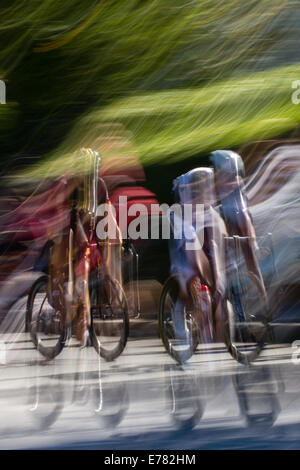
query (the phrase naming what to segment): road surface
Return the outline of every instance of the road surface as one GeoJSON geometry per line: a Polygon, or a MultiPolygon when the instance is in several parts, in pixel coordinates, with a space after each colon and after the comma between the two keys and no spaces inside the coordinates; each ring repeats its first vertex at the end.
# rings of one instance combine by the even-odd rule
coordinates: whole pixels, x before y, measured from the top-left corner
{"type": "Polygon", "coordinates": [[[0,347],[0,403],[1,409],[0,432],[0,449],[9,449],[153,449],[300,449],[300,369],[290,344],[269,345],[251,367],[245,367],[235,362],[227,352],[223,344],[202,345],[184,367],[179,366],[166,354],[160,341],[154,334],[150,337],[137,334],[129,339],[126,349],[118,359],[109,363],[99,358],[92,347],[81,350],[74,340],[54,361],[46,362],[33,347],[28,334],[20,329],[20,333],[2,333],[0,347]]]}

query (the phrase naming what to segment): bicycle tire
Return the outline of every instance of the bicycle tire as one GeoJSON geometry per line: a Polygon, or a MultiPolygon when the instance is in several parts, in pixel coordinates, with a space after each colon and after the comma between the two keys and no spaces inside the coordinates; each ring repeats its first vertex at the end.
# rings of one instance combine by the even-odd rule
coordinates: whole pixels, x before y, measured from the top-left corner
{"type": "Polygon", "coordinates": [[[108,362],[112,361],[118,357],[122,353],[126,346],[129,334],[129,321],[128,308],[125,294],[123,289],[117,280],[112,280],[108,275],[101,279],[94,278],[90,284],[91,310],[91,331],[92,343],[98,354],[108,362]],[[113,347],[109,348],[108,344],[113,341],[119,323],[119,337],[113,347]],[[113,305],[111,304],[117,302],[113,305]]]}
{"type": "MultiPolygon", "coordinates": [[[[196,320],[195,313],[196,309],[193,297],[189,296],[187,303],[190,305],[185,305],[184,307],[185,323],[188,319],[188,325],[192,325],[192,334],[184,340],[185,342],[185,349],[177,350],[176,347],[176,334],[173,327],[172,312],[168,312],[167,304],[168,300],[168,295],[174,305],[174,298],[178,296],[180,287],[178,275],[171,275],[166,281],[162,289],[159,305],[159,333],[165,348],[169,355],[177,362],[181,364],[190,359],[196,350],[199,343],[199,325],[196,320]],[[175,344],[174,346],[172,343],[172,339],[175,344]],[[190,312],[194,312],[191,315],[190,312]]],[[[189,334],[191,331],[189,328],[189,334]]]]}
{"type": "MultiPolygon", "coordinates": [[[[52,339],[46,337],[43,341],[38,334],[43,332],[39,331],[39,321],[41,325],[44,321],[42,318],[41,309],[47,300],[47,296],[48,276],[44,275],[39,278],[33,285],[28,296],[26,312],[26,331],[30,333],[31,339],[37,350],[48,360],[54,359],[63,350],[67,337],[67,328],[62,324],[59,325],[59,330],[52,340],[54,344],[50,345],[45,344],[52,339]],[[38,294],[40,294],[40,301],[42,301],[42,307],[39,309],[37,321],[35,318],[36,317],[34,308],[36,299],[38,294]]],[[[50,324],[54,319],[55,311],[53,311],[53,316],[50,320],[50,324]]],[[[43,334],[47,337],[50,334],[47,331],[43,334]]]]}

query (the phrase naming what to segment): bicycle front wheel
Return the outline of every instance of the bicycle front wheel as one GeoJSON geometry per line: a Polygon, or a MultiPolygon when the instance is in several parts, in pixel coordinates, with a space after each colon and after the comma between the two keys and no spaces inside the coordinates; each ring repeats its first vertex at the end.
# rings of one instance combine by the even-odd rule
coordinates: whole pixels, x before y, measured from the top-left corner
{"type": "Polygon", "coordinates": [[[180,285],[178,276],[172,275],[166,282],[163,288],[160,300],[159,311],[159,330],[162,341],[166,350],[173,359],[179,363],[184,363],[194,354],[199,342],[199,323],[197,320],[197,310],[193,296],[189,295],[187,298],[183,298],[180,293],[180,285]]]}
{"type": "Polygon", "coordinates": [[[251,272],[247,270],[244,259],[236,252],[233,254],[235,262],[231,266],[228,276],[229,282],[228,286],[227,305],[227,318],[225,332],[225,342],[228,350],[234,359],[243,364],[249,364],[257,358],[263,348],[267,334],[268,316],[268,309],[267,300],[262,291],[261,281],[251,272]]]}
{"type": "Polygon", "coordinates": [[[129,333],[129,319],[126,298],[123,290],[121,286],[116,280],[112,280],[108,275],[101,279],[94,279],[91,283],[90,293],[91,299],[91,332],[93,345],[97,352],[107,361],[111,361],[117,358],[123,351],[126,345],[129,333]]]}
{"type": "Polygon", "coordinates": [[[26,330],[30,332],[30,335],[33,342],[38,351],[47,359],[53,359],[61,352],[65,344],[66,338],[66,329],[64,326],[63,312],[59,312],[50,304],[48,294],[48,276],[41,276],[33,285],[29,294],[27,303],[26,320],[26,330]]]}

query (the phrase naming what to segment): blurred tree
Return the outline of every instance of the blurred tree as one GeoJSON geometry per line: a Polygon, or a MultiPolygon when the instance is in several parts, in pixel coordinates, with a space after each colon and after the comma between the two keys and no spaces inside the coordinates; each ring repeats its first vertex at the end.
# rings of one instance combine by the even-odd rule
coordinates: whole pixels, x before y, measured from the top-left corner
{"type": "MultiPolygon", "coordinates": [[[[16,161],[22,162],[21,153],[33,158],[47,153],[58,146],[72,126],[74,119],[90,108],[101,108],[121,96],[152,90],[199,87],[205,82],[223,79],[238,71],[255,70],[255,65],[267,50],[287,34],[284,22],[292,2],[288,0],[226,0],[161,0],[108,0],[85,2],[78,0],[52,0],[38,1],[2,0],[0,35],[0,62],[3,73],[0,77],[7,81],[7,97],[10,108],[10,124],[1,126],[5,119],[0,118],[0,139],[2,150],[1,163],[16,161]]],[[[23,160],[25,164],[30,163],[30,159],[23,160]]]]}

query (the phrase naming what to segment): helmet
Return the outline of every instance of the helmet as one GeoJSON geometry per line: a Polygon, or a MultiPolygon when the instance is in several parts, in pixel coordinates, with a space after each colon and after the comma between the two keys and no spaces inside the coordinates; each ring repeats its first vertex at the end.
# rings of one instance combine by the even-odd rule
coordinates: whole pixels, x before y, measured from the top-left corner
{"type": "Polygon", "coordinates": [[[235,152],[227,150],[218,150],[213,152],[212,151],[210,158],[210,162],[212,163],[213,167],[216,172],[221,171],[229,175],[231,174],[234,177],[239,176],[244,179],[245,173],[245,169],[243,161],[240,155],[235,152]]]}
{"type": "Polygon", "coordinates": [[[212,168],[200,167],[192,170],[176,178],[173,183],[174,198],[176,202],[184,203],[211,203],[215,200],[214,195],[214,188],[213,190],[214,178],[213,172],[212,168]]]}

